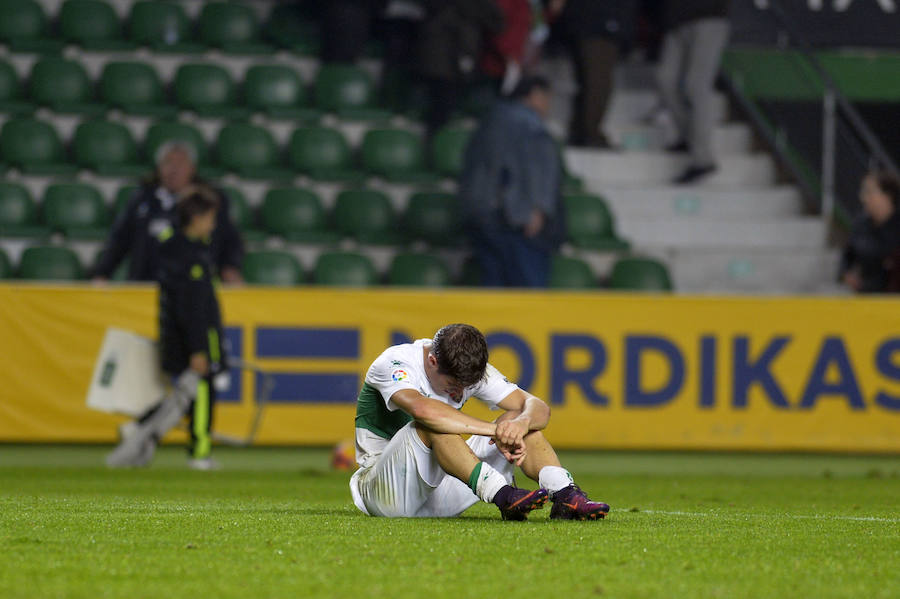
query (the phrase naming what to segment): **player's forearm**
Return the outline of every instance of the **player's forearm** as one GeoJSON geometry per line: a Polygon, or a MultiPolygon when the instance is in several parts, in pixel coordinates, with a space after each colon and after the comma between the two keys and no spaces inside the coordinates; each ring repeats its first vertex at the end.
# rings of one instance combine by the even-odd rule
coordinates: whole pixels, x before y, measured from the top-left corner
{"type": "Polygon", "coordinates": [[[435,432],[451,434],[467,434],[493,436],[496,431],[496,425],[473,417],[438,402],[434,402],[434,404],[426,406],[412,414],[415,420],[435,432]]]}
{"type": "Polygon", "coordinates": [[[526,421],[529,431],[542,430],[549,424],[550,408],[545,402],[538,398],[531,396],[526,400],[522,411],[514,420],[526,421]]]}

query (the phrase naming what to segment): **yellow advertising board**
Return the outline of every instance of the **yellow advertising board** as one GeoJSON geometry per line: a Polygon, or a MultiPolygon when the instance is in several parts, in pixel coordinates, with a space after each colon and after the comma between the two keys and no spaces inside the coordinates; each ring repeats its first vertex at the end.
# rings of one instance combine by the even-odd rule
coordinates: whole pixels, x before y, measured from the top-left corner
{"type": "MultiPolygon", "coordinates": [[[[275,386],[256,441],[262,444],[328,444],[352,437],[356,392],[371,361],[390,344],[432,335],[443,323],[468,322],[480,328],[488,337],[492,363],[510,378],[551,404],[553,414],[547,436],[560,448],[710,449],[900,452],[900,309],[892,299],[691,297],[593,293],[475,291],[369,290],[306,288],[288,290],[243,288],[221,292],[228,337],[234,354],[273,373],[275,386]]],[[[156,331],[156,292],[148,287],[39,286],[0,284],[0,441],[113,441],[118,417],[89,410],[84,402],[106,327],[125,328],[152,337],[156,331]]],[[[231,389],[222,395],[215,414],[216,430],[237,435],[245,431],[253,412],[258,380],[245,370],[232,376],[231,389]]],[[[472,400],[465,410],[487,419],[491,414],[472,400]]]]}

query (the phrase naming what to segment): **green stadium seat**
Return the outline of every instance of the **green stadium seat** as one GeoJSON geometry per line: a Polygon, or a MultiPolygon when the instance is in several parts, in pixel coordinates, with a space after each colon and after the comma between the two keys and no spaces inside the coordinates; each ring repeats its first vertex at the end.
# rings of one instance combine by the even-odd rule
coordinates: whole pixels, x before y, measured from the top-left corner
{"type": "Polygon", "coordinates": [[[66,163],[62,144],[55,129],[49,123],[29,118],[15,118],[5,122],[0,130],[0,154],[6,163],[13,165],[30,174],[47,175],[73,175],[77,170],[77,166],[66,163]]]}
{"type": "Polygon", "coordinates": [[[549,288],[564,289],[590,289],[596,287],[596,281],[589,265],[585,262],[579,259],[558,255],[554,255],[551,261],[551,265],[549,283],[549,288]]]}
{"type": "Polygon", "coordinates": [[[451,246],[458,245],[462,240],[462,228],[457,198],[454,194],[445,192],[417,192],[410,197],[408,206],[404,215],[404,228],[410,239],[426,241],[431,245],[440,246],[451,246]]]}
{"type": "Polygon", "coordinates": [[[22,99],[22,88],[17,74],[13,66],[5,61],[0,61],[0,113],[15,115],[29,115],[33,113],[35,108],[32,103],[22,99]]]}
{"type": "Polygon", "coordinates": [[[0,181],[0,237],[24,237],[43,238],[49,234],[49,230],[38,223],[38,214],[37,207],[29,191],[19,183],[0,181]]]}
{"type": "Polygon", "coordinates": [[[387,195],[377,190],[360,189],[342,191],[337,195],[333,215],[334,227],[343,235],[351,237],[364,244],[381,245],[398,245],[402,239],[397,223],[398,219],[387,195]]]}
{"type": "Polygon", "coordinates": [[[246,118],[251,113],[247,108],[236,105],[235,86],[229,73],[221,66],[210,64],[183,64],[177,69],[174,80],[174,90],[177,103],[184,109],[192,110],[202,116],[235,120],[246,118]]]}
{"type": "Polygon", "coordinates": [[[392,114],[388,111],[375,107],[375,88],[371,78],[367,72],[356,66],[339,64],[324,64],[318,72],[315,83],[315,93],[316,105],[323,111],[335,113],[342,119],[349,120],[384,121],[389,120],[392,114]]]}
{"type": "Polygon", "coordinates": [[[469,256],[464,262],[461,274],[458,283],[460,286],[469,287],[480,287],[483,283],[482,271],[480,265],[474,256],[469,256]]]}
{"type": "Polygon", "coordinates": [[[113,212],[114,217],[117,217],[126,207],[135,193],[140,187],[137,185],[127,185],[119,188],[114,199],[113,212]]]}
{"type": "Polygon", "coordinates": [[[319,256],[313,274],[313,280],[315,284],[333,286],[363,287],[377,284],[377,273],[370,259],[361,254],[350,252],[326,252],[319,256]]]}
{"type": "Polygon", "coordinates": [[[263,228],[270,234],[279,236],[290,242],[318,244],[333,244],[338,242],[340,238],[336,232],[328,230],[325,212],[318,196],[309,190],[293,188],[276,188],[268,191],[265,196],[260,211],[263,228]]]}
{"type": "Polygon", "coordinates": [[[218,164],[228,170],[250,179],[292,179],[293,173],[281,165],[279,150],[270,132],[264,128],[244,123],[231,123],[220,130],[217,142],[218,164]]]}
{"type": "Polygon", "coordinates": [[[244,95],[246,105],[253,110],[267,113],[271,118],[288,119],[298,122],[314,122],[321,116],[320,111],[309,106],[307,92],[303,82],[294,70],[284,65],[253,65],[246,70],[244,84],[244,95]]]}
{"type": "Polygon", "coordinates": [[[209,2],[204,4],[198,20],[199,38],[204,44],[221,49],[227,53],[236,54],[270,54],[273,50],[272,46],[262,42],[259,37],[259,25],[253,10],[249,6],[233,2],[209,2]]]}
{"type": "Polygon", "coordinates": [[[7,254],[1,247],[0,249],[0,279],[10,278],[13,274],[12,267],[11,263],[7,254]]]}
{"type": "Polygon", "coordinates": [[[273,8],[263,29],[263,37],[277,46],[302,56],[318,56],[321,49],[321,38],[318,24],[304,18],[296,3],[279,3],[273,8]]]}
{"type": "Polygon", "coordinates": [[[246,199],[242,191],[235,187],[227,186],[222,188],[223,193],[228,197],[229,215],[233,223],[239,230],[244,241],[249,242],[260,242],[265,240],[267,236],[265,232],[260,230],[257,225],[257,221],[255,212],[246,199]]]}
{"type": "Polygon", "coordinates": [[[668,292],[674,289],[666,266],[660,262],[649,258],[627,257],[618,259],[613,267],[609,282],[611,288],[621,290],[646,291],[655,291],[668,292]]]}
{"type": "Polygon", "coordinates": [[[144,154],[150,163],[155,163],[157,153],[161,146],[169,142],[178,141],[192,147],[196,153],[198,165],[206,165],[209,161],[209,154],[207,146],[200,131],[195,127],[186,123],[165,121],[156,123],[148,128],[143,144],[144,154]]]}
{"type": "Polygon", "coordinates": [[[392,261],[388,274],[388,284],[400,286],[437,287],[448,287],[452,281],[449,269],[443,260],[434,255],[413,253],[399,253],[392,261]]]}
{"type": "Polygon", "coordinates": [[[153,47],[154,51],[180,53],[201,53],[205,51],[205,47],[201,44],[192,42],[190,34],[191,24],[183,8],[177,3],[158,0],[139,0],[132,5],[128,25],[128,36],[130,40],[140,45],[153,47]]]}
{"type": "Polygon", "coordinates": [[[94,115],[102,114],[107,109],[93,98],[93,86],[83,66],[78,62],[56,57],[48,57],[40,60],[33,65],[30,76],[30,96],[33,102],[50,108],[55,112],[67,114],[94,115]]]}
{"type": "Polygon", "coordinates": [[[47,38],[47,19],[39,3],[34,0],[3,0],[0,4],[0,42],[9,44],[10,48],[13,52],[32,53],[59,53],[63,47],[62,41],[47,38]]]}
{"type": "Polygon", "coordinates": [[[129,177],[139,177],[147,173],[147,167],[138,161],[136,144],[128,129],[120,123],[104,121],[88,121],[80,124],[75,131],[72,145],[76,161],[80,166],[96,171],[99,175],[129,177]]]}
{"type": "Polygon", "coordinates": [[[457,178],[462,172],[466,147],[473,130],[447,126],[438,131],[431,142],[431,162],[433,170],[444,176],[457,178]]]}
{"type": "Polygon", "coordinates": [[[83,278],[83,271],[77,255],[70,249],[64,247],[48,246],[33,246],[25,249],[22,254],[18,269],[18,277],[22,279],[35,280],[77,280],[83,278]]]}
{"type": "Polygon", "coordinates": [[[303,282],[303,271],[297,259],[290,253],[279,251],[256,251],[246,253],[243,262],[243,273],[245,281],[250,284],[276,286],[294,286],[303,282]]]}
{"type": "Polygon", "coordinates": [[[362,183],[365,179],[365,174],[352,168],[352,156],[350,148],[345,138],[337,129],[322,127],[308,127],[295,130],[291,138],[288,151],[291,165],[316,180],[350,183],[362,183]]]}
{"type": "Polygon", "coordinates": [[[101,51],[121,51],[134,49],[135,45],[123,39],[123,28],[112,6],[103,0],[66,0],[61,7],[58,19],[60,36],[68,42],[77,44],[87,49],[101,51]]]}
{"type": "Polygon", "coordinates": [[[80,183],[59,183],[48,186],[44,194],[42,205],[44,221],[52,230],[64,233],[68,237],[77,239],[100,240],[107,238],[109,221],[107,208],[99,191],[91,185],[80,183]]]}
{"type": "Polygon", "coordinates": [[[372,129],[365,134],[362,144],[362,163],[365,170],[393,182],[425,184],[438,182],[438,177],[424,169],[423,144],[419,136],[410,131],[399,129],[372,129]]]}
{"type": "Polygon", "coordinates": [[[595,195],[583,194],[571,194],[564,196],[564,201],[569,239],[574,246],[581,248],[593,250],[620,251],[629,249],[629,243],[616,235],[613,217],[606,203],[602,197],[595,195]]]}
{"type": "Polygon", "coordinates": [[[177,107],[166,103],[162,85],[158,75],[151,65],[139,62],[110,62],[105,65],[100,78],[101,95],[104,101],[128,114],[161,118],[177,115],[177,107]]]}

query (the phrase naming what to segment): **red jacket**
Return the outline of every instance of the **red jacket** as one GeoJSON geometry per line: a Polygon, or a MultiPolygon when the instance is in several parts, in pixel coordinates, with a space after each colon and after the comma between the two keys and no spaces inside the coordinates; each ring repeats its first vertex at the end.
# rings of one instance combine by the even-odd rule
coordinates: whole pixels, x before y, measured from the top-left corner
{"type": "Polygon", "coordinates": [[[482,59],[482,69],[490,77],[502,77],[505,72],[507,62],[511,61],[522,62],[526,46],[532,25],[532,10],[529,0],[494,0],[504,14],[504,29],[498,34],[489,39],[482,59]]]}

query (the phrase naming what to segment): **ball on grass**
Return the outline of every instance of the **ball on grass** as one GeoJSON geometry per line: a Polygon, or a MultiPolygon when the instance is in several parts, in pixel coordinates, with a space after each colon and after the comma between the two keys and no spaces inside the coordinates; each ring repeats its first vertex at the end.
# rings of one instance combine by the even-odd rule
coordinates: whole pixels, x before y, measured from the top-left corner
{"type": "Polygon", "coordinates": [[[349,441],[342,441],[337,444],[333,450],[331,460],[331,469],[344,471],[354,469],[356,465],[355,458],[355,445],[349,441]]]}

